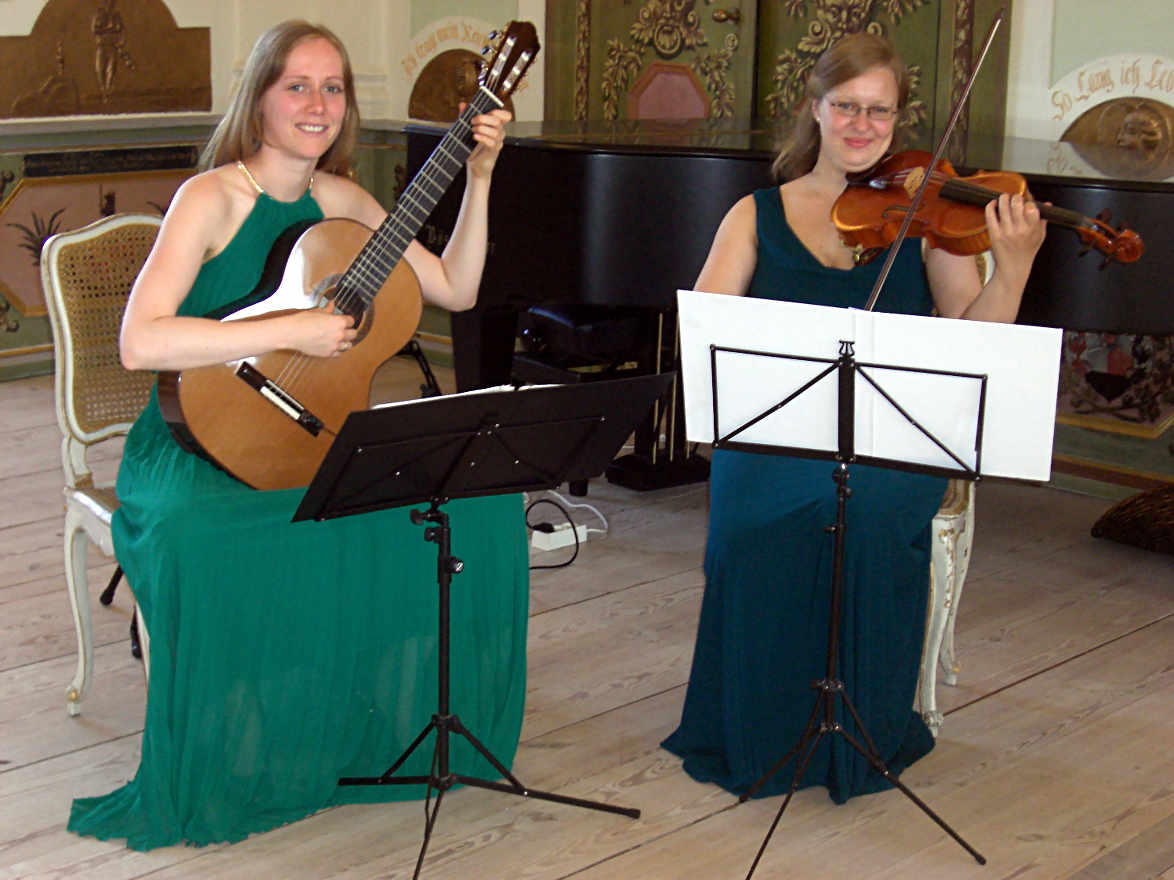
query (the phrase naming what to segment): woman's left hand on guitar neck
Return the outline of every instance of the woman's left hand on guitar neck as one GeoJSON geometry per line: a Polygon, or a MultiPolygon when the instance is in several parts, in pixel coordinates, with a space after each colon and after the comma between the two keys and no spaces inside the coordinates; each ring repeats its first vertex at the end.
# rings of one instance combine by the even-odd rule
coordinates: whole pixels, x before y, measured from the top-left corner
{"type": "MultiPolygon", "coordinates": [[[[488,181],[505,141],[505,125],[513,118],[508,111],[500,109],[474,117],[472,123],[472,133],[477,145],[467,160],[466,165],[469,177],[488,181]]],[[[462,102],[461,111],[466,107],[462,102]]]]}

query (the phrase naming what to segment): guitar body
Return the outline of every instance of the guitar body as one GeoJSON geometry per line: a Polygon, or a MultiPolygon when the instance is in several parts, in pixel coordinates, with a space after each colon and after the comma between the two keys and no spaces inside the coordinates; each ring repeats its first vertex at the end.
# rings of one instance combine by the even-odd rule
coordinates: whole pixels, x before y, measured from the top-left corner
{"type": "Polygon", "coordinates": [[[257,489],[281,489],[308,486],[349,413],[368,408],[371,382],[377,369],[403,347],[416,331],[423,308],[419,284],[407,261],[400,259],[368,304],[336,301],[338,281],[371,237],[372,229],[350,219],[330,219],[313,224],[290,245],[284,236],[275,245],[259,287],[247,299],[257,301],[225,316],[222,320],[255,320],[305,308],[331,308],[353,314],[359,333],[352,347],[337,357],[322,358],[284,349],[243,360],[159,374],[159,398],[162,414],[181,443],[210,460],[241,481],[257,489]]]}

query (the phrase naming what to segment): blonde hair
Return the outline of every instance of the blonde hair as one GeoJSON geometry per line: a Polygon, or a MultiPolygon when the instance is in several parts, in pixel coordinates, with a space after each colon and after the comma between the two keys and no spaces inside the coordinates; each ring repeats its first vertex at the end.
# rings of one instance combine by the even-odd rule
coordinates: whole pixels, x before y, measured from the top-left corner
{"type": "Polygon", "coordinates": [[[345,48],[337,36],[326,27],[301,20],[289,20],[271,27],[258,38],[247,59],[239,86],[200,156],[199,169],[203,170],[250,157],[261,148],[263,133],[260,102],[264,94],[281,76],[291,52],[298,44],[311,39],[325,39],[336,49],[342,60],[346,110],[339,132],[331,146],[319,159],[316,168],[326,171],[349,176],[352,172],[351,162],[359,128],[359,116],[352,68],[345,48]]]}
{"type": "MultiPolygon", "coordinates": [[[[845,36],[823,53],[817,61],[809,77],[804,94],[793,110],[795,121],[787,140],[772,164],[771,172],[776,182],[784,182],[808,174],[815,166],[821,144],[819,127],[810,110],[811,102],[820,100],[835,87],[879,67],[889,69],[894,75],[898,88],[898,111],[904,109],[909,95],[910,85],[908,70],[890,41],[874,34],[862,32],[845,36]]],[[[900,131],[894,130],[894,146],[900,131]]]]}

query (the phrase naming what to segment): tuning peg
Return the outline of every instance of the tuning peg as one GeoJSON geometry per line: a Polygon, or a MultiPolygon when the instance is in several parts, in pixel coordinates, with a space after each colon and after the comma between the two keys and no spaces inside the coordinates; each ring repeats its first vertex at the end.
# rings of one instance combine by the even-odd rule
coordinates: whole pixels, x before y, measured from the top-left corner
{"type": "Polygon", "coordinates": [[[487,39],[492,40],[496,39],[500,36],[500,32],[497,30],[491,30],[487,35],[487,39]]]}

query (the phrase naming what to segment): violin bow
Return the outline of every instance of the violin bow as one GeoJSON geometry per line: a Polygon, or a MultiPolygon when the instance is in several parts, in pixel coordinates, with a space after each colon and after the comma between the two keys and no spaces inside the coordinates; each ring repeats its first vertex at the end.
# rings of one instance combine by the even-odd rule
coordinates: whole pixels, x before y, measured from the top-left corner
{"type": "Polygon", "coordinates": [[[948,140],[955,127],[968,98],[973,85],[992,44],[997,31],[1005,17],[1006,7],[1001,7],[996,14],[974,67],[951,114],[930,161],[928,169],[914,195],[893,243],[889,248],[887,256],[868,299],[865,310],[873,310],[901,245],[906,237],[912,221],[923,200],[924,194],[933,176],[931,172],[935,169],[944,152],[948,140]]]}

